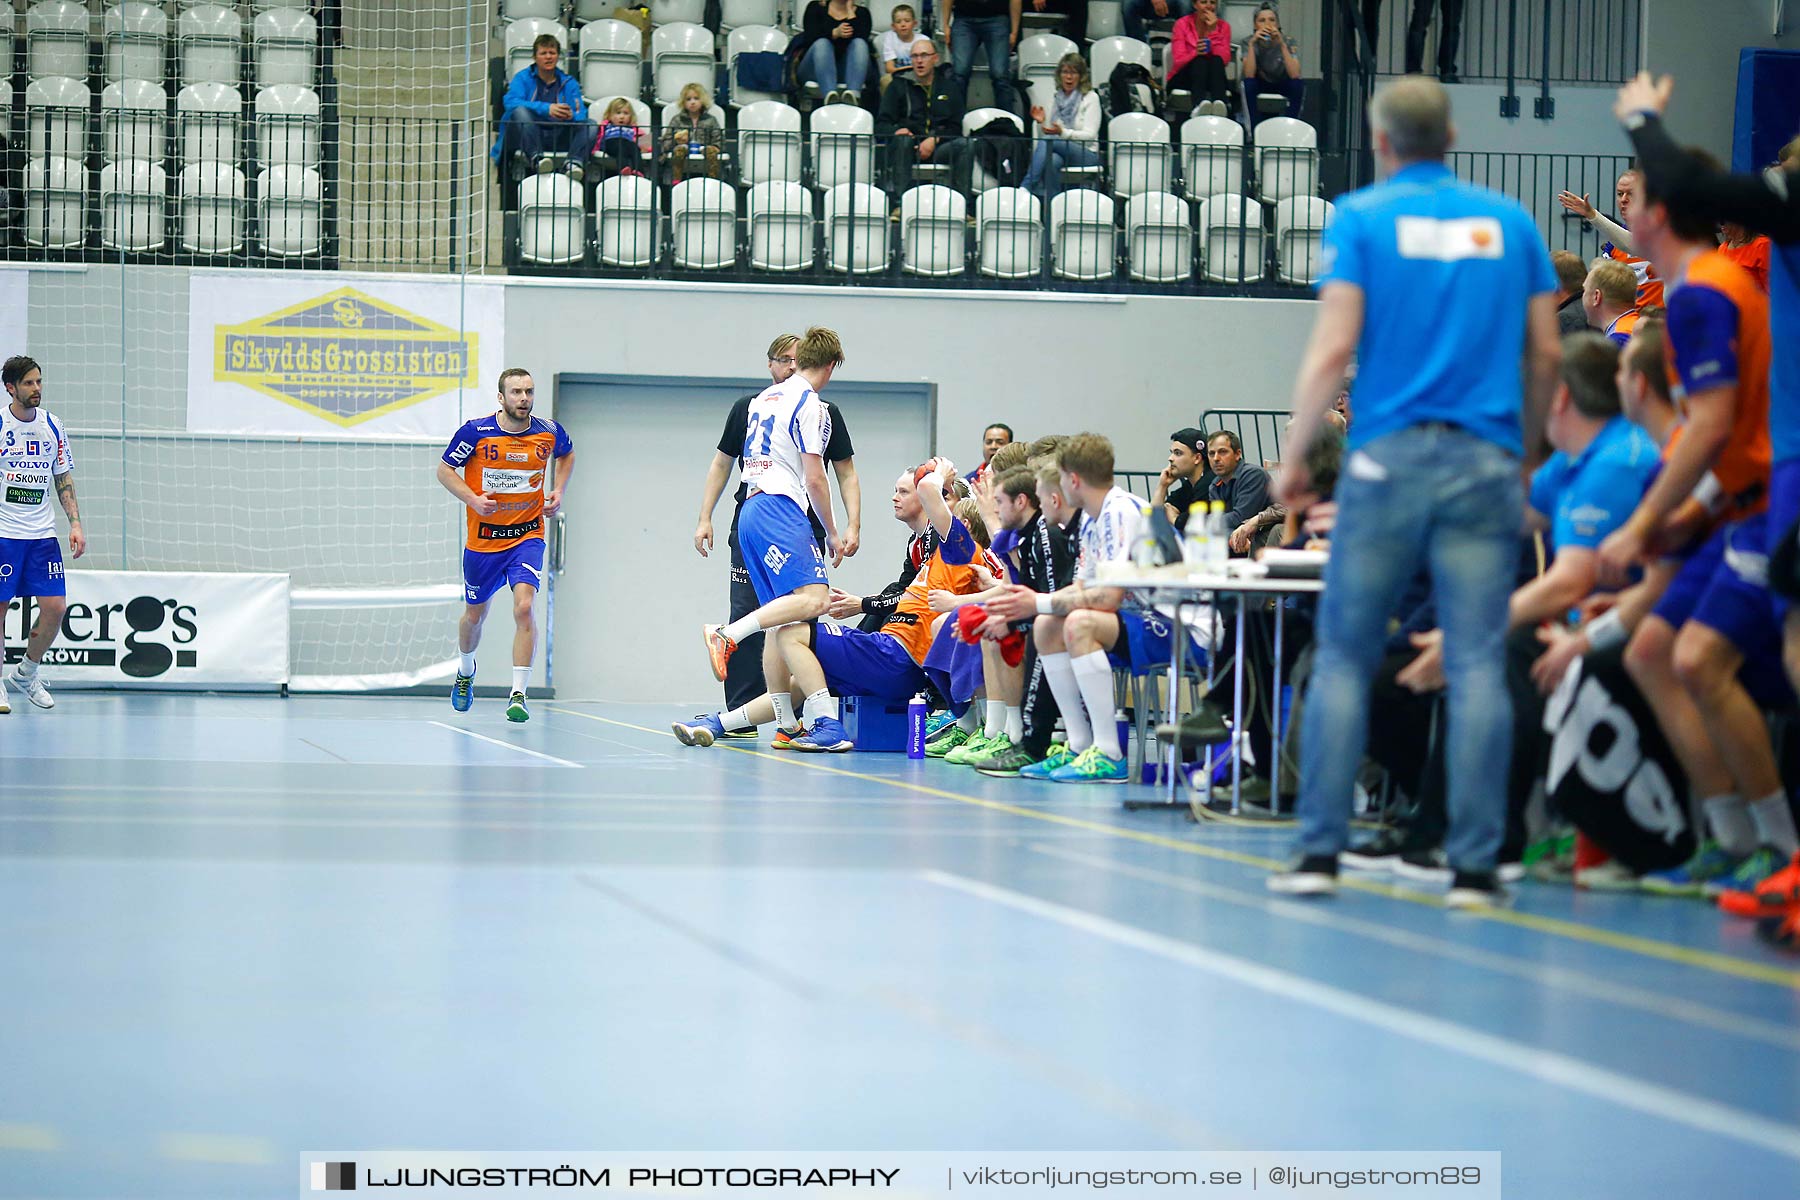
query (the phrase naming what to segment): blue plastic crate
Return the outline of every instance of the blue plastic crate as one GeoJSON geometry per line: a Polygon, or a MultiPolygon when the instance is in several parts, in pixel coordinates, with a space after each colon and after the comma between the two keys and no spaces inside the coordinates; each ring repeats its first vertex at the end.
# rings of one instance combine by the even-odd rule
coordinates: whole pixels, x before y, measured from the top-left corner
{"type": "Polygon", "coordinates": [[[888,752],[904,753],[906,744],[907,704],[894,705],[872,697],[844,697],[841,703],[843,724],[857,751],[888,752]]]}

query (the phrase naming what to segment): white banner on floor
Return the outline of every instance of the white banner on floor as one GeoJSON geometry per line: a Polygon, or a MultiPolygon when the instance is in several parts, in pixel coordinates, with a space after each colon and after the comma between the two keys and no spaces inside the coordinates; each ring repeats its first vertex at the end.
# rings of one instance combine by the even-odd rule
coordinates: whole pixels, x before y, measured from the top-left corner
{"type": "Polygon", "coordinates": [[[384,437],[427,435],[448,438],[468,415],[492,410],[495,378],[504,366],[504,288],[497,284],[467,284],[454,279],[395,280],[389,277],[281,272],[195,270],[190,275],[188,429],[193,432],[384,437]]]}
{"type": "MultiPolygon", "coordinates": [[[[57,640],[44,659],[51,685],[276,689],[289,680],[289,576],[280,574],[177,573],[73,570],[67,571],[67,607],[57,640]]],[[[36,603],[15,599],[3,614],[7,663],[17,662],[37,613],[36,603]]]]}
{"type": "Polygon", "coordinates": [[[30,353],[28,323],[30,279],[30,271],[21,269],[0,269],[0,360],[16,355],[30,353]]]}

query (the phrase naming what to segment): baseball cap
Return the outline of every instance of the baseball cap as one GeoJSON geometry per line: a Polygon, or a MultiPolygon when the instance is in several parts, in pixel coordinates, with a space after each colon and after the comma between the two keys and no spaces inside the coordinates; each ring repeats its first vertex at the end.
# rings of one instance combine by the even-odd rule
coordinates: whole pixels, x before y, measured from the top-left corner
{"type": "Polygon", "coordinates": [[[1176,431],[1170,435],[1171,441],[1182,443],[1196,452],[1202,451],[1206,438],[1204,431],[1193,427],[1185,427],[1176,431]]]}

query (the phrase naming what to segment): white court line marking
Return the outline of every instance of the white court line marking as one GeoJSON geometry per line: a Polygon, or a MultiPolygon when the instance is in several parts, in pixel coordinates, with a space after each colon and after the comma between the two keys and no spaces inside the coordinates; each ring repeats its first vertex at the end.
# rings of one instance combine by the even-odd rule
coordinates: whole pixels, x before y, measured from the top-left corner
{"type": "MultiPolygon", "coordinates": [[[[386,818],[372,819],[339,819],[327,817],[293,817],[276,814],[227,815],[207,814],[100,814],[46,813],[38,814],[0,814],[0,825],[183,826],[222,828],[293,828],[395,830],[475,830],[541,832],[586,832],[674,834],[764,834],[862,838],[871,835],[917,834],[951,838],[986,840],[996,836],[988,831],[959,826],[936,829],[911,823],[892,825],[772,825],[764,824],[522,820],[518,821],[447,817],[441,820],[386,818]]],[[[1073,840],[1085,835],[1071,833],[1063,835],[1073,840]]]]}
{"type": "Polygon", "coordinates": [[[1133,927],[1104,917],[942,871],[927,869],[919,873],[926,881],[1321,1010],[1394,1034],[1706,1133],[1751,1145],[1791,1159],[1800,1160],[1800,1128],[1765,1119],[1757,1114],[1632,1077],[1564,1055],[1354,993],[1269,966],[1133,927]]]}
{"type": "Polygon", "coordinates": [[[1567,990],[1603,1002],[1636,1009],[1669,1020],[1679,1021],[1730,1035],[1761,1041],[1786,1050],[1800,1053],[1800,1031],[1781,1024],[1598,978],[1566,968],[1544,965],[1332,911],[1327,906],[1300,900],[1284,900],[1194,880],[1157,870],[1125,864],[1090,854],[1044,845],[1030,846],[1034,853],[1183,891],[1289,920],[1343,932],[1435,958],[1446,959],[1545,986],[1567,990]]]}
{"type": "Polygon", "coordinates": [[[61,1150],[61,1141],[53,1129],[45,1125],[0,1122],[0,1150],[11,1151],[53,1152],[61,1150]]]}
{"type": "Polygon", "coordinates": [[[271,1144],[266,1138],[186,1133],[161,1134],[157,1140],[157,1151],[163,1157],[172,1160],[237,1165],[260,1166],[274,1163],[275,1155],[271,1144]]]}
{"type": "Polygon", "coordinates": [[[582,769],[584,764],[574,762],[520,746],[439,721],[429,721],[428,724],[504,748],[571,768],[582,769]]]}

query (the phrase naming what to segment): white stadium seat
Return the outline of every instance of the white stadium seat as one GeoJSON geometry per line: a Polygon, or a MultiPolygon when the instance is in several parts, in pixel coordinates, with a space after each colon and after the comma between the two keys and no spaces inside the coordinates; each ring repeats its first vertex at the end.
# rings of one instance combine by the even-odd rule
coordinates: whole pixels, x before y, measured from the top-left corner
{"type": "Polygon", "coordinates": [[[1096,41],[1123,34],[1122,5],[1121,0],[1087,0],[1087,34],[1090,39],[1096,41]]]}
{"type": "Polygon", "coordinates": [[[730,185],[711,178],[688,178],[670,189],[670,220],[674,266],[687,269],[714,270],[732,267],[736,260],[736,191],[730,185]]]}
{"type": "Polygon", "coordinates": [[[501,9],[502,22],[510,23],[523,19],[537,18],[554,20],[561,14],[561,0],[502,0],[501,9]]]}
{"type": "MultiPolygon", "coordinates": [[[[26,86],[27,154],[33,159],[66,157],[78,161],[85,160],[88,148],[89,114],[91,91],[85,82],[76,79],[59,77],[34,80],[26,86]]],[[[54,167],[45,169],[53,174],[54,167]]]]}
{"type": "Polygon", "coordinates": [[[100,172],[101,240],[103,248],[131,252],[147,252],[162,249],[166,239],[167,178],[163,167],[157,164],[136,160],[108,163],[100,172]]]}
{"type": "Polygon", "coordinates": [[[661,104],[676,103],[682,90],[690,81],[703,85],[709,94],[714,92],[715,72],[712,33],[699,24],[679,23],[656,28],[652,33],[651,50],[654,98],[661,104]]]}
{"type": "Polygon", "coordinates": [[[1190,279],[1193,269],[1193,234],[1188,222],[1189,211],[1186,202],[1176,195],[1164,192],[1149,192],[1131,197],[1126,204],[1126,230],[1129,278],[1140,282],[1175,283],[1190,279]]]}
{"type": "Polygon", "coordinates": [[[858,105],[843,104],[820,107],[813,112],[810,126],[812,147],[813,187],[825,191],[850,183],[868,184],[874,180],[876,152],[872,115],[858,105]]]}
{"type": "Polygon", "coordinates": [[[801,179],[802,157],[801,116],[795,108],[777,101],[759,101],[740,110],[738,121],[738,151],[740,178],[748,185],[766,182],[796,182],[801,179]]]}
{"type": "MultiPolygon", "coordinates": [[[[906,3],[918,13],[920,9],[919,0],[874,0],[871,4],[859,5],[870,12],[872,34],[878,43],[881,34],[892,28],[892,10],[900,4],[906,3]]],[[[922,21],[918,32],[926,33],[922,21]]]]}
{"type": "Polygon", "coordinates": [[[200,4],[186,9],[179,14],[177,25],[181,80],[184,85],[212,82],[236,85],[239,81],[242,46],[242,22],[235,10],[216,4],[200,4]]]}
{"type": "MultiPolygon", "coordinates": [[[[641,90],[642,32],[624,21],[601,19],[585,24],[580,32],[579,79],[583,97],[619,95],[636,96],[641,90]]],[[[602,114],[596,114],[593,119],[597,125],[602,114]]]]}
{"type": "Polygon", "coordinates": [[[180,175],[181,247],[191,252],[207,254],[234,253],[243,247],[246,185],[243,172],[225,162],[190,163],[180,175]]]}
{"type": "Polygon", "coordinates": [[[650,0],[650,17],[653,28],[676,23],[701,24],[705,16],[705,0],[650,0]]]}
{"type": "Polygon", "coordinates": [[[778,26],[780,19],[778,0],[722,0],[720,23],[721,31],[728,33],[736,29],[749,26],[778,26]]]}
{"type": "Polygon", "coordinates": [[[1258,195],[1266,204],[1290,197],[1316,195],[1319,190],[1317,140],[1315,128],[1305,122],[1283,116],[1264,118],[1256,127],[1254,137],[1258,195]]]}
{"type": "Polygon", "coordinates": [[[1060,88],[1057,76],[1058,64],[1065,54],[1078,52],[1079,48],[1070,39],[1054,34],[1035,34],[1020,41],[1017,48],[1017,75],[1026,81],[1030,97],[1027,105],[1043,106],[1048,112],[1054,93],[1060,88]]]}
{"type": "MultiPolygon", "coordinates": [[[[1154,78],[1156,74],[1151,48],[1147,43],[1124,36],[1110,36],[1095,41],[1090,48],[1089,54],[1094,85],[1101,91],[1103,105],[1107,103],[1107,87],[1114,69],[1123,61],[1141,64],[1154,78]]],[[[1147,106],[1151,97],[1143,96],[1147,106]]]]}
{"type": "Polygon", "coordinates": [[[1315,196],[1300,196],[1278,201],[1273,207],[1277,278],[1284,282],[1311,285],[1321,272],[1322,234],[1335,211],[1333,204],[1315,196]]]}
{"type": "Polygon", "coordinates": [[[259,90],[255,103],[255,119],[257,158],[262,167],[284,166],[302,168],[319,166],[320,159],[321,107],[319,97],[311,88],[281,84],[259,90]]]}
{"type": "Polygon", "coordinates": [[[308,13],[293,9],[276,9],[261,13],[254,19],[252,40],[258,88],[285,84],[306,87],[315,86],[318,43],[317,21],[308,13]]]}
{"type": "Polygon", "coordinates": [[[966,270],[967,204],[961,193],[942,185],[927,184],[912,187],[900,199],[901,269],[907,273],[933,277],[944,277],[963,274],[966,270]]]}
{"type": "Polygon", "coordinates": [[[814,263],[813,221],[811,193],[798,182],[763,182],[749,188],[746,204],[746,218],[750,266],[758,270],[791,271],[809,269],[814,263]]]}
{"type": "Polygon", "coordinates": [[[160,161],[166,156],[169,103],[167,94],[159,84],[138,78],[109,84],[102,90],[100,126],[103,156],[108,162],[129,160],[160,161]]]}
{"type": "Polygon", "coordinates": [[[740,27],[730,32],[727,39],[727,78],[731,81],[730,102],[732,107],[740,109],[759,101],[786,101],[785,92],[770,92],[738,88],[735,67],[738,55],[747,52],[767,52],[785,54],[789,43],[789,35],[774,27],[757,25],[740,27]]]}
{"type": "Polygon", "coordinates": [[[616,176],[603,181],[596,190],[598,260],[604,266],[638,268],[650,266],[655,254],[655,187],[648,178],[641,176],[616,176]]]}
{"type": "Polygon", "coordinates": [[[236,89],[225,84],[213,82],[190,85],[182,89],[176,96],[176,123],[178,152],[184,164],[192,165],[204,162],[235,162],[239,154],[239,128],[242,117],[242,98],[236,89]]]}
{"type": "Polygon", "coordinates": [[[520,71],[534,64],[533,44],[538,36],[548,33],[556,36],[565,57],[572,46],[567,29],[558,22],[540,18],[528,18],[512,22],[505,28],[506,75],[509,82],[520,71]]]}
{"type": "Polygon", "coordinates": [[[1216,282],[1256,282],[1263,279],[1265,249],[1260,206],[1240,195],[1224,193],[1202,201],[1199,207],[1199,224],[1204,278],[1216,282]]]}
{"type": "MultiPolygon", "coordinates": [[[[85,79],[88,73],[88,54],[90,18],[86,7],[71,0],[43,0],[29,8],[26,17],[28,76],[32,79],[59,77],[85,79]]],[[[10,57],[5,70],[10,74],[11,62],[10,57]]]]}
{"type": "MultiPolygon", "coordinates": [[[[1023,140],[1027,132],[1024,122],[1015,114],[999,108],[985,107],[965,112],[961,128],[966,138],[975,130],[997,120],[1004,120],[1012,124],[1019,134],[1021,140],[1012,146],[1013,153],[1024,156],[1024,160],[1018,164],[1020,177],[1024,175],[1024,167],[1028,166],[1031,149],[1029,142],[1023,140]]],[[[977,154],[971,160],[971,192],[978,193],[999,186],[999,182],[981,164],[977,154]]]]}
{"type": "Polygon", "coordinates": [[[320,173],[315,169],[277,166],[263,171],[258,176],[259,213],[262,245],[265,253],[279,257],[299,257],[317,255],[321,252],[322,192],[320,173]]]}
{"type": "Polygon", "coordinates": [[[1113,117],[1107,124],[1108,148],[1108,172],[1113,193],[1121,199],[1148,192],[1168,192],[1173,182],[1170,145],[1170,127],[1161,118],[1148,113],[1130,113],[1113,117]]]}
{"type": "Polygon", "coordinates": [[[85,169],[78,160],[59,156],[31,158],[25,170],[25,219],[27,244],[33,247],[52,249],[79,248],[85,242],[87,182],[85,169]]]}
{"type": "Polygon", "coordinates": [[[1002,279],[1021,279],[1036,275],[1041,271],[1043,223],[1038,197],[1020,187],[995,187],[980,193],[976,200],[977,269],[980,274],[1002,279]]]}
{"type": "Polygon", "coordinates": [[[574,9],[571,19],[574,24],[579,26],[595,20],[611,19],[619,7],[629,7],[629,0],[575,0],[574,9]]]}
{"type": "Polygon", "coordinates": [[[1062,192],[1050,200],[1049,213],[1053,275],[1065,279],[1091,281],[1111,278],[1115,270],[1115,202],[1111,196],[1095,191],[1082,189],[1062,192]]]}
{"type": "Polygon", "coordinates": [[[824,196],[824,231],[828,267],[835,273],[866,274],[883,271],[888,267],[889,241],[888,201],[883,192],[868,183],[844,183],[832,187],[824,196]]]}
{"type": "Polygon", "coordinates": [[[585,256],[585,219],[582,188],[563,172],[530,176],[521,182],[519,190],[519,257],[526,263],[559,265],[580,262],[585,256]]]}
{"type": "Polygon", "coordinates": [[[1241,193],[1243,189],[1244,127],[1236,121],[1225,117],[1196,115],[1189,118],[1181,128],[1184,192],[1189,199],[1198,200],[1222,193],[1241,193]]]}
{"type": "Polygon", "coordinates": [[[103,21],[106,80],[111,83],[127,80],[147,80],[161,84],[165,76],[165,54],[168,35],[168,18],[159,6],[131,1],[106,10],[103,21]]]}

